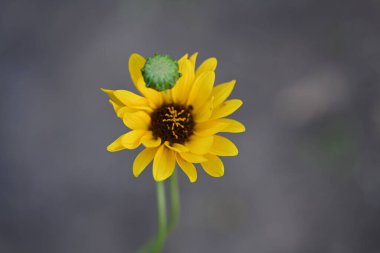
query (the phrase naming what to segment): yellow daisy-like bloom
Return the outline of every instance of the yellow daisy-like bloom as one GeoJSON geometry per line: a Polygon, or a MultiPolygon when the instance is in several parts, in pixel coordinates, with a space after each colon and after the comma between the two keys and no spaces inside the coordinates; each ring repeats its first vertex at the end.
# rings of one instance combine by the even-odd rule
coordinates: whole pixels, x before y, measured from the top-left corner
{"type": "Polygon", "coordinates": [[[136,157],[133,164],[133,174],[137,177],[153,160],[153,176],[156,181],[163,181],[171,176],[177,163],[192,183],[197,180],[197,171],[194,164],[199,163],[206,173],[214,177],[220,177],[224,175],[224,165],[219,156],[236,156],[239,152],[234,143],[222,136],[216,134],[222,132],[238,133],[246,131],[244,125],[236,120],[224,118],[234,112],[242,105],[242,101],[238,99],[227,100],[235,85],[235,80],[214,86],[217,59],[213,58],[206,59],[195,71],[197,52],[189,58],[187,54],[178,61],[181,76],[172,89],[162,92],[146,87],[141,71],[145,63],[145,59],[137,54],[132,54],[129,60],[129,70],[133,83],[142,96],[136,94],[126,90],[115,90],[101,89],[110,97],[110,101],[117,115],[131,131],[122,135],[107,147],[108,151],[113,152],[125,149],[137,149],[141,144],[145,147],[136,157]]]}

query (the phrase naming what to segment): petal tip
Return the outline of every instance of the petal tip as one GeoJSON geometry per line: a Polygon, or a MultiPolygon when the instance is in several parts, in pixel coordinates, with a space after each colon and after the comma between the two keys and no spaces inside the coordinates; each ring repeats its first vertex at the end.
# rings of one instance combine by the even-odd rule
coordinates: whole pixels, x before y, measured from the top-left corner
{"type": "Polygon", "coordinates": [[[161,182],[165,180],[166,178],[161,177],[158,175],[154,175],[154,180],[157,182],[161,182]]]}
{"type": "Polygon", "coordinates": [[[132,53],[129,58],[130,59],[136,57],[141,58],[145,58],[143,56],[135,52],[136,53],[132,53]]]}
{"type": "Polygon", "coordinates": [[[114,91],[109,89],[104,88],[100,88],[100,90],[108,95],[109,95],[114,91]]]}
{"type": "Polygon", "coordinates": [[[109,144],[111,145],[107,146],[107,148],[106,148],[108,152],[112,152],[111,153],[118,151],[113,148],[115,147],[110,146],[113,144],[109,144]]]}

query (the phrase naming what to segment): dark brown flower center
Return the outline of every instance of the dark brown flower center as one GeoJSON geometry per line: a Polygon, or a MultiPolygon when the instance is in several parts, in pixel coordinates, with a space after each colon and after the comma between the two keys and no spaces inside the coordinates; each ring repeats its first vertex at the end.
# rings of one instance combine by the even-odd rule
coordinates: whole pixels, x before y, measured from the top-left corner
{"type": "Polygon", "coordinates": [[[169,141],[170,144],[177,143],[184,144],[193,133],[194,125],[193,118],[191,114],[192,106],[186,107],[181,105],[175,104],[166,104],[152,112],[151,117],[151,123],[150,128],[155,138],[160,137],[162,142],[169,141]]]}

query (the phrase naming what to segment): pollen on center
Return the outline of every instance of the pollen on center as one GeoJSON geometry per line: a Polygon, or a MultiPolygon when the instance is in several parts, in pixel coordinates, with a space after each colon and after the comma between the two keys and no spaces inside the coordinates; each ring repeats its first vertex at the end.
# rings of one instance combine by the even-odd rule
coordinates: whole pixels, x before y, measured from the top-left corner
{"type": "Polygon", "coordinates": [[[168,141],[172,144],[175,143],[184,144],[193,133],[194,125],[194,121],[191,112],[192,107],[186,107],[181,105],[175,104],[167,104],[158,108],[152,112],[151,117],[151,123],[150,128],[155,138],[160,137],[163,142],[168,141]]]}

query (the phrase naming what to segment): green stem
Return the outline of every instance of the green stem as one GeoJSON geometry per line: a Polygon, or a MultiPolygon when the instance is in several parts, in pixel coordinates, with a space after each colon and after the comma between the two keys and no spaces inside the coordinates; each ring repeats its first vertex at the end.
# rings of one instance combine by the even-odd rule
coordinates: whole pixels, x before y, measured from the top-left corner
{"type": "Polygon", "coordinates": [[[171,204],[170,221],[169,219],[168,233],[169,233],[175,228],[178,223],[180,210],[180,202],[179,191],[177,174],[177,170],[176,169],[170,179],[170,190],[171,204]]]}
{"type": "Polygon", "coordinates": [[[175,228],[177,224],[179,219],[180,207],[180,200],[178,182],[177,173],[176,169],[170,179],[170,196],[171,200],[169,225],[167,226],[166,206],[165,191],[165,187],[164,182],[157,182],[157,195],[158,217],[158,229],[156,237],[140,249],[137,253],[158,253],[162,252],[167,235],[175,228]]]}
{"type": "Polygon", "coordinates": [[[165,241],[167,233],[167,225],[166,210],[165,191],[165,187],[164,182],[157,182],[157,195],[158,215],[158,229],[155,247],[153,252],[158,253],[162,251],[165,241]]]}

